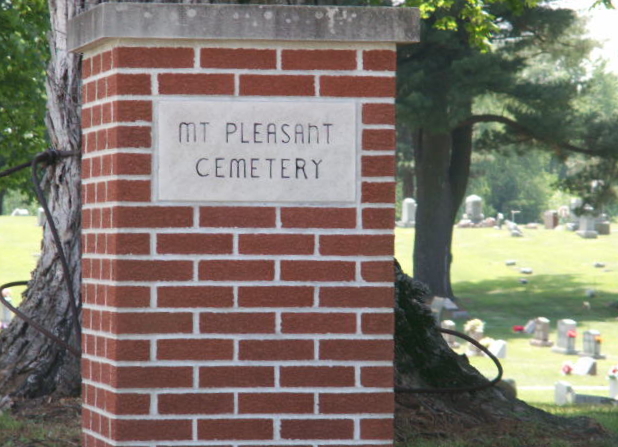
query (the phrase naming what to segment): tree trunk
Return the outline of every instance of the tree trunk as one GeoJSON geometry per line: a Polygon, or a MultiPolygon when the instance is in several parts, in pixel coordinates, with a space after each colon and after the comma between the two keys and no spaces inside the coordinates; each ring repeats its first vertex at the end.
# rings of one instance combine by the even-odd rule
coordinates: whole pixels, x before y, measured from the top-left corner
{"type": "MultiPolygon", "coordinates": [[[[0,333],[0,395],[8,395],[12,397],[34,397],[46,395],[68,396],[80,393],[80,360],[18,318],[14,318],[9,328],[0,333]]],[[[80,57],[66,51],[67,24],[69,19],[79,12],[79,2],[68,0],[49,0],[52,29],[50,37],[51,57],[47,80],[48,104],[47,126],[53,148],[62,151],[79,151],[81,144],[80,109],[80,57]]],[[[78,346],[81,342],[76,335],[65,278],[49,226],[45,224],[41,256],[31,279],[20,310],[73,346],[78,346]]],[[[72,275],[72,287],[76,297],[80,296],[81,271],[80,256],[80,219],[81,213],[80,190],[80,161],[78,156],[61,159],[56,165],[45,169],[44,183],[51,212],[59,234],[72,275]]]]}
{"type": "Polygon", "coordinates": [[[414,269],[414,277],[428,286],[435,296],[454,297],[451,283],[450,272],[452,261],[451,244],[456,214],[464,199],[469,174],[472,148],[472,129],[470,125],[455,130],[435,133],[423,129],[415,147],[415,163],[417,202],[415,242],[413,259],[414,269]]]}

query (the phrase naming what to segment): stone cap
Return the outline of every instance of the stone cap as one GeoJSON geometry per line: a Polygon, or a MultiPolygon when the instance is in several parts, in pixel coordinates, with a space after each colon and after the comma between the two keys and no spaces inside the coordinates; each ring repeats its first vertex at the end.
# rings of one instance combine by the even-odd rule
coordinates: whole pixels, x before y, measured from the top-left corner
{"type": "Polygon", "coordinates": [[[310,6],[205,4],[103,3],[76,17],[69,22],[68,50],[80,52],[94,45],[99,45],[107,39],[125,38],[136,39],[190,39],[223,40],[367,42],[413,43],[420,40],[420,17],[418,8],[310,6]]]}

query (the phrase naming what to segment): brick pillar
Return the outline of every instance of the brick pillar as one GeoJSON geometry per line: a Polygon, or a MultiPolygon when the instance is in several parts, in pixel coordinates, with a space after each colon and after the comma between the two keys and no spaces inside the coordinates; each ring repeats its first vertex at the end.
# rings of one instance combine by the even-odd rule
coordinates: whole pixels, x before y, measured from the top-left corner
{"type": "Polygon", "coordinates": [[[395,182],[395,43],[417,38],[392,36],[402,18],[418,19],[415,12],[383,8],[377,17],[374,9],[103,4],[74,21],[70,36],[74,48],[83,53],[83,420],[84,446],[258,446],[387,445],[393,442],[393,241],[395,182]],[[226,116],[225,138],[221,132],[218,146],[253,151],[243,163],[206,151],[204,130],[215,134],[217,116],[226,116]],[[294,29],[290,38],[279,40],[255,34],[255,19],[261,32],[270,35],[264,21],[309,23],[307,32],[294,29]],[[362,38],[347,35],[369,21],[374,28],[381,19],[388,29],[362,38]],[[330,161],[331,143],[343,142],[348,159],[330,161]],[[260,157],[258,150],[278,139],[273,151],[260,157]],[[284,146],[286,132],[296,138],[294,147],[284,146]],[[322,147],[326,150],[310,165],[310,155],[322,147]],[[302,146],[301,138],[314,138],[315,146],[302,146]],[[331,114],[333,123],[317,122],[323,114],[331,114]],[[201,25],[212,19],[216,35],[201,25]],[[319,24],[333,15],[335,27],[319,24]],[[305,124],[301,115],[317,110],[305,124]],[[248,121],[254,112],[264,124],[248,121]],[[295,127],[282,127],[287,115],[295,127]],[[348,128],[339,135],[339,119],[348,128]]]}

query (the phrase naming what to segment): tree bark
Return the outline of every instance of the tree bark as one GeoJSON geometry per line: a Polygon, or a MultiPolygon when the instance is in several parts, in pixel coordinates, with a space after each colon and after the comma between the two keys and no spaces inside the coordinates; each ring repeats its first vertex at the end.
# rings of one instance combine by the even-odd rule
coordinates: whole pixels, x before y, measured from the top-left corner
{"type": "MultiPolygon", "coordinates": [[[[47,395],[67,396],[79,394],[81,377],[79,359],[51,341],[19,318],[14,318],[10,326],[0,334],[0,394],[12,397],[35,397],[47,395]]],[[[53,149],[79,152],[81,144],[80,109],[80,57],[66,51],[67,21],[81,10],[80,3],[68,0],[49,0],[51,24],[50,44],[51,56],[47,77],[48,113],[46,122],[53,149]]],[[[81,342],[77,338],[63,271],[48,223],[43,231],[42,252],[27,289],[20,310],[72,345],[79,346],[81,342]]],[[[71,282],[75,297],[80,297],[81,270],[80,249],[81,208],[80,193],[80,159],[76,156],[62,159],[57,164],[46,169],[43,181],[47,195],[49,206],[55,222],[72,275],[71,282]]]]}

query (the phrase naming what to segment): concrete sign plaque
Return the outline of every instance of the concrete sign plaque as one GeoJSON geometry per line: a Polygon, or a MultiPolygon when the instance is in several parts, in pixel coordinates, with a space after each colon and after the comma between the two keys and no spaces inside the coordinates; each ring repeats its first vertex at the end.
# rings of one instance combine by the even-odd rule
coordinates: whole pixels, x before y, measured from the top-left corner
{"type": "Polygon", "coordinates": [[[356,104],[352,102],[318,102],[194,101],[161,101],[158,105],[156,164],[158,200],[167,201],[243,202],[248,201],[285,202],[353,202],[356,197],[356,104]]]}

